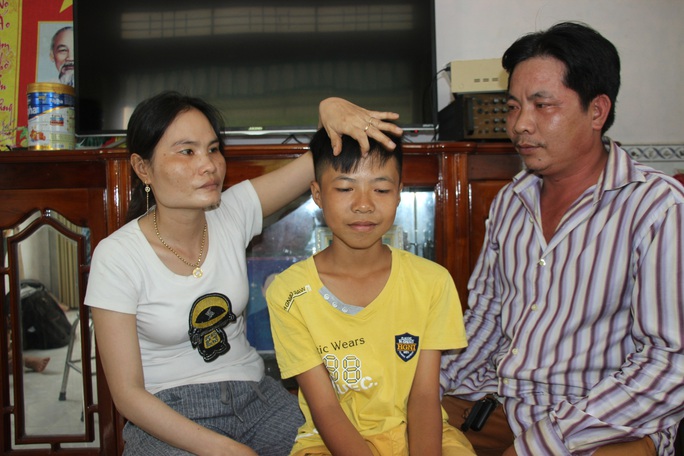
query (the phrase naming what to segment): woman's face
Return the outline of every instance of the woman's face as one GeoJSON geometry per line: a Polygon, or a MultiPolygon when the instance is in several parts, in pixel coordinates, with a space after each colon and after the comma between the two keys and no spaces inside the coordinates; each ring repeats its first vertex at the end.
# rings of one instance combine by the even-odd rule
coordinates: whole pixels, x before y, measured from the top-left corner
{"type": "Polygon", "coordinates": [[[155,148],[152,158],[148,163],[148,182],[152,188],[158,205],[169,208],[204,209],[217,206],[220,202],[221,195],[226,169],[226,161],[219,148],[220,141],[204,114],[194,108],[179,114],[169,126],[155,148]]]}

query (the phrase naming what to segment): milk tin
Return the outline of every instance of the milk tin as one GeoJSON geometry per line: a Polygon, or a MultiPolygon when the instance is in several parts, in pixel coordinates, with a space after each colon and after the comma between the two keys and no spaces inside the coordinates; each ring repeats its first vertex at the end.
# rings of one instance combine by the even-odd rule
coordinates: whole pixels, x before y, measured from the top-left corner
{"type": "Polygon", "coordinates": [[[27,92],[28,100],[28,147],[32,150],[48,150],[71,149],[75,148],[75,112],[74,105],[75,93],[73,87],[58,83],[51,83],[40,82],[29,84],[27,92]]]}

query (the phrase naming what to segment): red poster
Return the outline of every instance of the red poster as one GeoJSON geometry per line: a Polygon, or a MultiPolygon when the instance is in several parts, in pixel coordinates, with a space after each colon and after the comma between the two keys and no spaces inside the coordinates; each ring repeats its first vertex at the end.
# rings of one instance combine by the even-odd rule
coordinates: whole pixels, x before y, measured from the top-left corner
{"type": "Polygon", "coordinates": [[[36,82],[62,82],[73,86],[74,55],[73,44],[73,0],[23,0],[22,6],[20,64],[20,72],[18,88],[17,123],[18,127],[27,126],[27,88],[29,83],[36,82]]]}

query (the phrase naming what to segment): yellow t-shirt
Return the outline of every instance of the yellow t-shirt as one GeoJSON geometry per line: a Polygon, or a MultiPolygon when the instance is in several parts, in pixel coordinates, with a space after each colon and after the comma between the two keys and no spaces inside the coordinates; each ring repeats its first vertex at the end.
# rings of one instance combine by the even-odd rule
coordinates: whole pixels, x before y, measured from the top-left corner
{"type": "MultiPolygon", "coordinates": [[[[407,403],[421,350],[444,350],[465,347],[467,343],[458,294],[450,274],[440,265],[402,250],[392,249],[392,264],[390,276],[383,290],[375,300],[355,315],[346,314],[334,307],[331,299],[326,300],[320,291],[324,286],[320,280],[312,257],[292,266],[277,277],[266,292],[276,354],[282,377],[287,378],[305,372],[322,363],[327,367],[341,406],[352,423],[362,435],[372,435],[384,432],[406,422],[407,403]]],[[[299,402],[307,422],[300,428],[293,452],[310,446],[322,444],[322,439],[315,429],[308,405],[300,391],[299,402]]]]}

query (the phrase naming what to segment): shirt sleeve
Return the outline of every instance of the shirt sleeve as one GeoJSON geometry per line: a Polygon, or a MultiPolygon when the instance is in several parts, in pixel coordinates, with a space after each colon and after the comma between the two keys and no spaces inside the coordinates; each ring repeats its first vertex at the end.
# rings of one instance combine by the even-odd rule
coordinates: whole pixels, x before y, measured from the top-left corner
{"type": "Polygon", "coordinates": [[[93,253],[84,303],[89,306],[131,314],[136,314],[138,298],[141,290],[137,266],[129,254],[125,244],[113,238],[106,238],[99,242],[93,253]]]}
{"type": "MultiPolygon", "coordinates": [[[[302,316],[300,303],[293,304],[293,299],[304,300],[302,296],[293,296],[286,284],[294,282],[289,278],[289,271],[287,270],[277,276],[267,290],[266,296],[269,310],[271,328],[277,362],[283,378],[290,378],[302,373],[322,363],[321,358],[316,349],[315,343],[302,316]]],[[[299,290],[303,293],[312,293],[312,291],[299,290]]]]}
{"type": "Polygon", "coordinates": [[[246,249],[252,238],[262,232],[263,216],[261,208],[261,204],[255,189],[250,181],[246,180],[235,185],[223,192],[221,200],[221,206],[217,212],[220,222],[225,225],[239,227],[244,230],[245,239],[244,244],[246,249]]]}
{"type": "Polygon", "coordinates": [[[493,355],[500,351],[505,352],[509,343],[501,331],[501,301],[496,297],[497,279],[496,267],[500,249],[492,236],[490,219],[495,216],[498,196],[492,204],[489,217],[486,223],[485,240],[482,250],[468,284],[469,292],[469,308],[464,314],[465,327],[469,346],[464,350],[446,353],[442,357],[440,379],[440,389],[442,394],[454,393],[467,399],[475,400],[489,392],[496,392],[497,378],[492,359],[493,355]]]}
{"type": "Polygon", "coordinates": [[[559,454],[590,454],[600,446],[651,436],[655,443],[658,454],[664,454],[669,443],[661,440],[663,431],[673,429],[684,416],[684,391],[682,387],[684,376],[684,281],[684,205],[680,203],[671,207],[659,222],[650,226],[650,230],[635,250],[635,278],[632,309],[634,320],[632,331],[637,350],[629,355],[619,371],[613,372],[593,387],[588,395],[575,401],[563,401],[555,405],[545,418],[537,422],[516,439],[515,445],[518,455],[559,454]]]}
{"type": "Polygon", "coordinates": [[[432,301],[430,306],[425,334],[426,339],[422,349],[435,350],[446,350],[467,347],[467,342],[460,300],[454,282],[447,270],[441,269],[440,280],[433,289],[432,301]]]}

